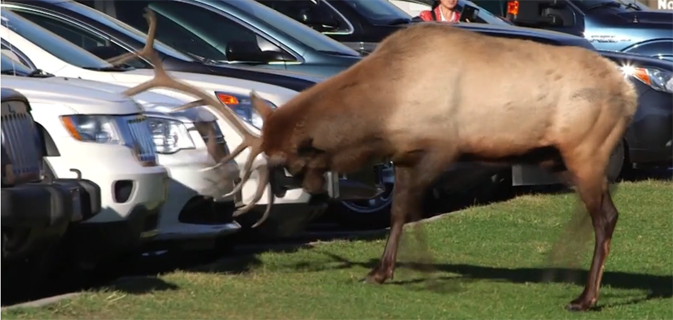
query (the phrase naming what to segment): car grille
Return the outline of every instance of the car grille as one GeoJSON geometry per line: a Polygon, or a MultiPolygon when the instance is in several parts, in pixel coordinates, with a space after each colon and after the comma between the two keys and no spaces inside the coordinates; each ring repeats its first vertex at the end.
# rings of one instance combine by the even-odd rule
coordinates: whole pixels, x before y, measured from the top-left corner
{"type": "Polygon", "coordinates": [[[18,101],[8,101],[2,103],[1,128],[2,151],[3,183],[14,184],[41,180],[42,166],[42,142],[32,117],[28,112],[25,103],[18,101]],[[5,166],[11,164],[12,175],[6,177],[6,173],[5,166]]]}
{"type": "Polygon", "coordinates": [[[194,123],[197,130],[206,144],[207,146],[211,135],[215,137],[216,141],[214,148],[208,148],[208,152],[213,158],[218,163],[222,158],[230,153],[230,151],[226,143],[226,141],[216,121],[211,122],[198,122],[194,123]]]}
{"type": "Polygon", "coordinates": [[[147,165],[156,165],[157,157],[155,145],[148,122],[143,115],[134,115],[130,116],[125,116],[119,121],[118,126],[121,131],[127,131],[121,134],[125,136],[126,145],[132,148],[136,148],[136,155],[139,161],[147,165]]]}

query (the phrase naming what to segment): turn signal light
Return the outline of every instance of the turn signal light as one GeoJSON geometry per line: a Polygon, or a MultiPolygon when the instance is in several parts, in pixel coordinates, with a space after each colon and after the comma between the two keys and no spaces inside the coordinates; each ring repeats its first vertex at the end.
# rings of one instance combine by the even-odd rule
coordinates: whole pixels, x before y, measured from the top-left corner
{"type": "Polygon", "coordinates": [[[507,4],[507,14],[515,16],[518,15],[519,7],[519,1],[508,1],[507,4]]]}

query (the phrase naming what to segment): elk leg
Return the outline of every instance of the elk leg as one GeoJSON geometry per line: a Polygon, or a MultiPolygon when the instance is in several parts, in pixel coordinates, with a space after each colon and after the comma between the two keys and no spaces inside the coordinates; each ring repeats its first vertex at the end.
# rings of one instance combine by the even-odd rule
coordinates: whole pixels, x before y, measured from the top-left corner
{"type": "Polygon", "coordinates": [[[413,211],[420,211],[423,192],[420,188],[416,188],[412,183],[413,172],[412,168],[396,168],[395,173],[395,188],[393,192],[393,201],[391,211],[391,224],[390,231],[383,254],[378,266],[372,269],[363,281],[374,283],[382,283],[388,279],[393,279],[394,275],[394,270],[400,239],[403,231],[403,227],[407,220],[407,216],[413,211]]]}
{"type": "Polygon", "coordinates": [[[604,269],[605,262],[609,253],[610,243],[615,226],[618,219],[618,212],[613,203],[608,189],[607,178],[603,171],[590,163],[597,163],[594,158],[590,161],[584,162],[582,171],[577,173],[576,186],[580,197],[585,205],[587,210],[591,217],[594,229],[595,237],[595,245],[594,252],[588,278],[584,289],[578,298],[570,302],[566,309],[574,311],[584,311],[593,307],[596,303],[604,269]]]}
{"type": "Polygon", "coordinates": [[[404,225],[408,220],[410,214],[415,218],[421,218],[423,196],[429,187],[450,163],[454,157],[454,153],[445,151],[441,153],[427,153],[412,166],[396,165],[395,170],[395,186],[391,211],[391,224],[390,231],[383,254],[378,266],[374,267],[365,278],[365,282],[381,284],[388,279],[393,279],[398,249],[404,225]]]}

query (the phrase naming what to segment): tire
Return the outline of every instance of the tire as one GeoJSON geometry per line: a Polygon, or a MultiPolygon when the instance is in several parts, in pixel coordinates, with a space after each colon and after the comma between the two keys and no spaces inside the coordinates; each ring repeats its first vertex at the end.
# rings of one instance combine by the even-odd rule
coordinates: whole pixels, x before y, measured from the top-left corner
{"type": "Polygon", "coordinates": [[[608,182],[613,183],[617,182],[622,176],[624,172],[625,164],[627,162],[626,155],[626,148],[625,141],[622,139],[613,151],[610,157],[608,165],[607,174],[608,182]]]}
{"type": "MultiPolygon", "coordinates": [[[[391,206],[393,197],[394,185],[394,181],[384,181],[382,173],[378,183],[384,186],[384,192],[376,198],[370,200],[350,201],[342,201],[331,206],[330,213],[342,227],[361,230],[362,229],[379,229],[388,227],[390,223],[391,206]]],[[[394,173],[394,168],[392,163],[387,163],[382,168],[382,172],[394,173]]]]}
{"type": "MultiPolygon", "coordinates": [[[[55,243],[42,250],[24,258],[13,261],[7,261],[2,264],[3,281],[2,282],[2,291],[7,292],[2,303],[13,303],[38,298],[48,293],[52,287],[49,280],[55,271],[54,269],[60,256],[59,253],[59,243],[55,243]]],[[[3,256],[5,255],[4,248],[5,243],[9,240],[6,231],[2,231],[3,256]]]]}

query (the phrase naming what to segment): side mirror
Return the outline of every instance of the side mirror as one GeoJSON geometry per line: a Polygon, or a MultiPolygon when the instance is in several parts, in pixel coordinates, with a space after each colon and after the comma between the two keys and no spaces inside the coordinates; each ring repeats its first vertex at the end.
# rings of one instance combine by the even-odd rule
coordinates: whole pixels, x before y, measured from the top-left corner
{"type": "Polygon", "coordinates": [[[466,4],[461,11],[459,21],[464,22],[476,22],[478,21],[478,17],[479,9],[475,7],[466,4]]]}
{"type": "Polygon", "coordinates": [[[226,56],[229,61],[249,62],[258,63],[266,63],[278,61],[291,61],[295,58],[284,52],[274,51],[262,51],[256,43],[243,41],[232,41],[227,43],[226,50],[226,56]]]}
{"type": "Polygon", "coordinates": [[[523,26],[548,26],[557,27],[564,26],[564,21],[562,18],[562,9],[567,8],[566,0],[521,0],[517,1],[508,1],[507,6],[507,18],[516,25],[523,26]]]}
{"type": "Polygon", "coordinates": [[[334,19],[334,17],[328,14],[320,14],[320,10],[313,10],[310,8],[306,8],[301,10],[298,14],[298,20],[304,24],[313,28],[320,32],[333,30],[338,29],[340,25],[338,20],[334,19]]]}

